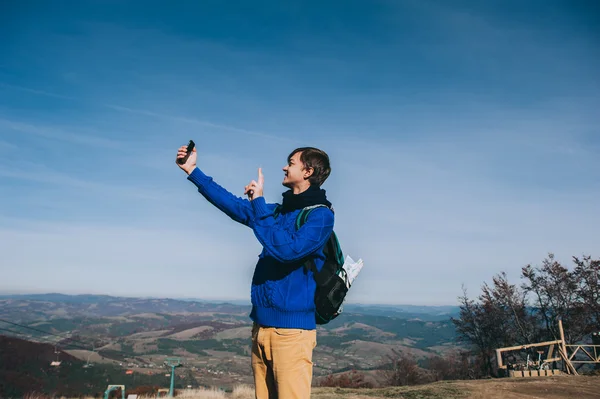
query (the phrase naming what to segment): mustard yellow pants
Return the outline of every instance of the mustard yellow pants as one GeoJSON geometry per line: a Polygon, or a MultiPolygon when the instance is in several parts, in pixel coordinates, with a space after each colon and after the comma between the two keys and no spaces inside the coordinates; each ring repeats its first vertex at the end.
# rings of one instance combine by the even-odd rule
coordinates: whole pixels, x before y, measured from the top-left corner
{"type": "Polygon", "coordinates": [[[252,353],[251,360],[255,384],[255,398],[260,399],[310,399],[313,366],[312,357],[313,350],[316,346],[316,330],[311,330],[265,327],[260,326],[255,323],[252,330],[252,353]]]}

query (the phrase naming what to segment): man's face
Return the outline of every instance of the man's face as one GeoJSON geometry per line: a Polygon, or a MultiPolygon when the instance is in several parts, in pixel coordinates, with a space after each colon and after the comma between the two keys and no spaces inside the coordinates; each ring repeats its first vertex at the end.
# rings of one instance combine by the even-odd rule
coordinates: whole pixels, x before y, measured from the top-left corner
{"type": "Polygon", "coordinates": [[[304,164],[300,161],[301,152],[296,152],[291,158],[288,164],[282,169],[285,173],[284,179],[282,183],[285,187],[291,188],[297,186],[303,182],[306,171],[304,168],[304,164]]]}

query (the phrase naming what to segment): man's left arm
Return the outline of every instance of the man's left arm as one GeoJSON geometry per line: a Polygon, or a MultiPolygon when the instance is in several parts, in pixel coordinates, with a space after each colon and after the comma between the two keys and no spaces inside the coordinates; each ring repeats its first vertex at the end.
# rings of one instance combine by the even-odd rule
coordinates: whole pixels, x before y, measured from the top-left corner
{"type": "Polygon", "coordinates": [[[286,230],[283,226],[276,224],[273,212],[267,205],[263,197],[252,199],[251,204],[255,212],[255,219],[250,225],[259,241],[275,259],[281,262],[294,262],[301,259],[323,247],[332,233],[334,225],[334,216],[332,211],[324,207],[314,209],[300,229],[291,232],[286,230]]]}

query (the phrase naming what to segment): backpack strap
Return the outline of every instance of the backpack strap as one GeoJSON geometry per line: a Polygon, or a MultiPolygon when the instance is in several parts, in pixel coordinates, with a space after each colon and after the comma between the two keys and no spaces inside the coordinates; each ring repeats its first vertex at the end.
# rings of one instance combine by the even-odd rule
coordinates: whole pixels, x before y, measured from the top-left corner
{"type": "MultiPolygon", "coordinates": [[[[333,231],[326,243],[324,248],[325,256],[331,253],[338,263],[343,264],[343,257],[336,234],[333,231]]],[[[296,222],[296,229],[298,230],[307,220],[310,213],[315,209],[321,207],[325,207],[329,209],[333,212],[333,209],[323,204],[316,205],[303,208],[297,217],[296,222]]],[[[327,276],[322,275],[316,268],[314,260],[312,256],[309,256],[304,263],[305,269],[312,271],[317,284],[321,284],[325,283],[327,276]]]]}
{"type": "Polygon", "coordinates": [[[276,218],[280,215],[282,206],[283,205],[277,204],[274,210],[273,217],[276,218]]]}
{"type": "MultiPolygon", "coordinates": [[[[335,232],[332,232],[331,236],[328,240],[325,247],[325,251],[330,254],[332,254],[334,259],[340,264],[344,264],[344,258],[339,241],[335,232]]],[[[326,207],[334,212],[333,208],[330,208],[323,204],[319,204],[317,205],[311,206],[303,208],[297,218],[296,223],[296,228],[297,230],[305,223],[308,218],[309,214],[315,209],[319,207],[326,207]]]]}
{"type": "Polygon", "coordinates": [[[303,208],[297,217],[296,222],[296,230],[299,230],[301,226],[305,223],[309,215],[312,211],[313,210],[320,207],[325,207],[333,211],[332,209],[323,204],[318,204],[316,205],[310,206],[303,208]]]}

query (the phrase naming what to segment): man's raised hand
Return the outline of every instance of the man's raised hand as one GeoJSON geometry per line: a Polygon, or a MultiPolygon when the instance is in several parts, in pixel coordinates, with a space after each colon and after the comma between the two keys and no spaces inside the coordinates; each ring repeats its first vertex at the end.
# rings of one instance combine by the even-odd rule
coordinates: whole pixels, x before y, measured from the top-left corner
{"type": "Polygon", "coordinates": [[[253,200],[263,196],[264,181],[264,177],[262,173],[262,168],[258,168],[258,181],[252,180],[245,188],[244,195],[248,195],[249,200],[253,200]]]}
{"type": "Polygon", "coordinates": [[[197,153],[196,148],[193,149],[186,162],[182,164],[179,164],[178,160],[186,157],[187,153],[187,146],[185,145],[179,148],[177,154],[176,160],[176,164],[189,175],[196,167],[197,157],[197,153]]]}

